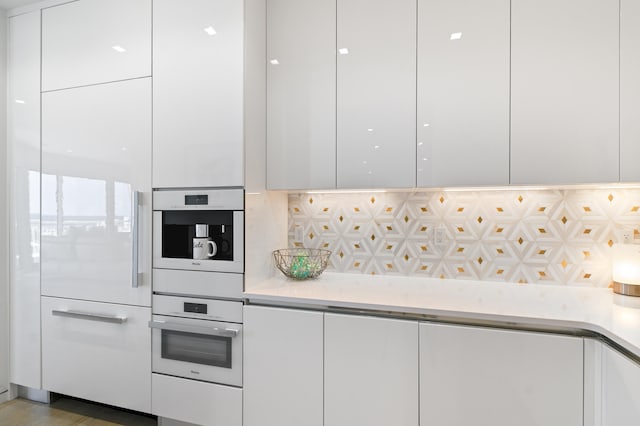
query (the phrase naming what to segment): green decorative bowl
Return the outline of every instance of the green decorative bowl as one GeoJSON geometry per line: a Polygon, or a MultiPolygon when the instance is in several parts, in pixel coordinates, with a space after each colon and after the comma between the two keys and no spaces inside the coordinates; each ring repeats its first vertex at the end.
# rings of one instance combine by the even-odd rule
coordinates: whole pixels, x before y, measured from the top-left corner
{"type": "Polygon", "coordinates": [[[324,271],[327,266],[331,251],[322,249],[296,248],[290,249],[280,249],[273,252],[274,259],[277,267],[283,274],[290,278],[297,280],[302,280],[316,278],[324,271]]]}

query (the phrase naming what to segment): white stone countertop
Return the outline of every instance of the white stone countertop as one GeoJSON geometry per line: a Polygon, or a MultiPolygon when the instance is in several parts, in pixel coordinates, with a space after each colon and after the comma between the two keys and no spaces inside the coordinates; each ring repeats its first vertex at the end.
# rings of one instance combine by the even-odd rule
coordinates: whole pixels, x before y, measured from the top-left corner
{"type": "Polygon", "coordinates": [[[328,307],[413,314],[472,323],[481,322],[499,323],[518,328],[543,328],[595,332],[621,346],[640,358],[640,298],[615,295],[611,289],[552,285],[504,283],[500,282],[423,278],[400,276],[375,276],[324,272],[318,279],[303,281],[290,280],[282,275],[260,283],[245,290],[244,297],[251,302],[286,306],[301,305],[313,307],[328,307]]]}

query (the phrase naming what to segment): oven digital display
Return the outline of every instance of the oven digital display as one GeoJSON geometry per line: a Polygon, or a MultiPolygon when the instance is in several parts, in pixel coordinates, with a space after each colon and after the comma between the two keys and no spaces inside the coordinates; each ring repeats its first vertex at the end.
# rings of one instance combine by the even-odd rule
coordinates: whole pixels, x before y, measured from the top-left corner
{"type": "Polygon", "coordinates": [[[185,205],[189,206],[190,205],[208,205],[208,196],[207,194],[204,194],[200,195],[185,195],[185,205]]]}

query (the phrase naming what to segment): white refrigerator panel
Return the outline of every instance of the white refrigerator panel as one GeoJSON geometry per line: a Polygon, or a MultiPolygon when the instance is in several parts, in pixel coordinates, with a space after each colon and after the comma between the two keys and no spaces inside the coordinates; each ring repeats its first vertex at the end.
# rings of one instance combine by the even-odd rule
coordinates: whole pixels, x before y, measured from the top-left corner
{"type": "Polygon", "coordinates": [[[44,93],[42,99],[42,295],[136,305],[150,306],[151,295],[151,80],[146,78],[115,83],[44,93]],[[138,212],[134,214],[132,199],[134,190],[140,193],[138,212]],[[132,271],[138,260],[137,277],[132,271]],[[133,250],[137,239],[138,250],[133,250]],[[137,222],[138,232],[133,232],[137,222]]]}

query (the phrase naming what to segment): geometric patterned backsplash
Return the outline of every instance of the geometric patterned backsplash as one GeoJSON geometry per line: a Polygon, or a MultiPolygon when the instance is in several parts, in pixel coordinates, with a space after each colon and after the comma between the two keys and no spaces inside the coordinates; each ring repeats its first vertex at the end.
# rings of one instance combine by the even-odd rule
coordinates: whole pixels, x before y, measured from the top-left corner
{"type": "Polygon", "coordinates": [[[289,246],[294,247],[325,248],[332,251],[328,270],[351,273],[422,276],[461,279],[476,279],[520,283],[541,283],[607,287],[611,282],[611,247],[622,240],[623,231],[640,241],[640,189],[616,189],[569,189],[464,191],[434,191],[353,193],[289,194],[289,246]]]}

